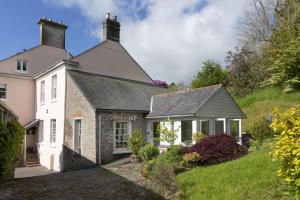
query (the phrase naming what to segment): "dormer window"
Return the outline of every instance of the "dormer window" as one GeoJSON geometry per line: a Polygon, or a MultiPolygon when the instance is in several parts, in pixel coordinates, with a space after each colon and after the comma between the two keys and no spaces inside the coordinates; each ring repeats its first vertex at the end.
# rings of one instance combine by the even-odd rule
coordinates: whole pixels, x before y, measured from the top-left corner
{"type": "Polygon", "coordinates": [[[17,72],[26,73],[27,73],[27,60],[17,60],[17,72]]]}

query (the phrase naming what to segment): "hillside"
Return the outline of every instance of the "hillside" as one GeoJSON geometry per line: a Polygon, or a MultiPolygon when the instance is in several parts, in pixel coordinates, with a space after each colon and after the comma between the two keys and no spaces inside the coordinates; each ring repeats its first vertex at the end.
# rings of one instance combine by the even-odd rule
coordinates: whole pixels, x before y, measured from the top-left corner
{"type": "Polygon", "coordinates": [[[264,117],[265,118],[269,116],[272,110],[276,106],[283,110],[284,110],[300,102],[300,91],[293,93],[284,93],[281,89],[277,88],[266,88],[268,89],[259,90],[252,93],[244,97],[238,98],[236,99],[238,103],[246,115],[248,119],[243,120],[243,131],[247,131],[250,125],[264,117]]]}

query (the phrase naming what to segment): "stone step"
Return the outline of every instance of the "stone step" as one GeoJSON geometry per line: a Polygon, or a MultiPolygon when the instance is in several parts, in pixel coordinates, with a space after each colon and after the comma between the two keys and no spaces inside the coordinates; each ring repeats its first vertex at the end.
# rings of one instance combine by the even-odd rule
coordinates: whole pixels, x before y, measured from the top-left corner
{"type": "Polygon", "coordinates": [[[32,164],[28,165],[27,163],[27,166],[28,168],[33,167],[41,166],[39,163],[37,164],[32,164]]]}

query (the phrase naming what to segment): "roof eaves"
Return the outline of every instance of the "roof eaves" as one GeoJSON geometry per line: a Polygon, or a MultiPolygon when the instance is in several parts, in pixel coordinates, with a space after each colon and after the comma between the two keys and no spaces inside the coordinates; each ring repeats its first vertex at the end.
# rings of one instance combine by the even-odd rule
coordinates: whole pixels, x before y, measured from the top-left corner
{"type": "Polygon", "coordinates": [[[144,118],[150,119],[159,118],[175,117],[191,117],[195,115],[194,113],[184,114],[179,114],[165,115],[157,115],[151,116],[151,113],[149,114],[144,118]]]}

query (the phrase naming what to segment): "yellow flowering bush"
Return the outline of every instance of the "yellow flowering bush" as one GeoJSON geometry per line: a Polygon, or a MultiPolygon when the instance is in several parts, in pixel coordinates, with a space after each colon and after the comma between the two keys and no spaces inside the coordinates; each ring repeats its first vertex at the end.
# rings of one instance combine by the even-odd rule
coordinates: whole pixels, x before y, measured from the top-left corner
{"type": "Polygon", "coordinates": [[[278,171],[278,176],[282,177],[286,181],[290,184],[297,187],[300,191],[300,104],[292,108],[291,108],[285,112],[281,113],[277,107],[273,112],[274,116],[273,122],[271,123],[271,127],[274,131],[275,135],[273,147],[271,154],[274,160],[279,160],[281,163],[280,169],[278,171]]]}

